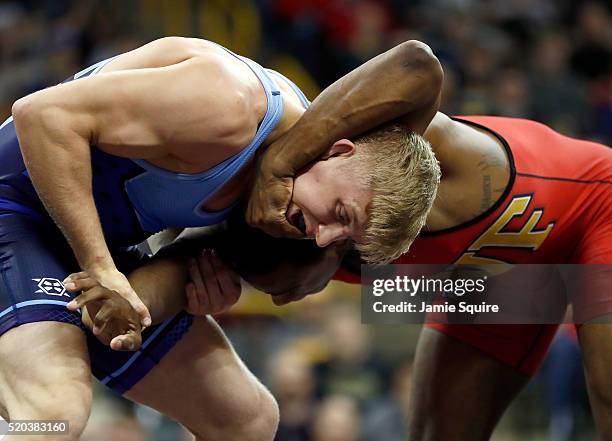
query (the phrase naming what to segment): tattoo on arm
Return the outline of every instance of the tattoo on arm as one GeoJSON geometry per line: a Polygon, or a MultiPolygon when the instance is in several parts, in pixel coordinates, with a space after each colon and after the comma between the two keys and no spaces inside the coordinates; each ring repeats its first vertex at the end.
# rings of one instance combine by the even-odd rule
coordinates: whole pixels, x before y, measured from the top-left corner
{"type": "Polygon", "coordinates": [[[494,153],[490,152],[486,152],[481,154],[481,158],[478,164],[478,168],[483,171],[494,168],[506,168],[506,164],[505,160],[498,155],[494,153]]]}

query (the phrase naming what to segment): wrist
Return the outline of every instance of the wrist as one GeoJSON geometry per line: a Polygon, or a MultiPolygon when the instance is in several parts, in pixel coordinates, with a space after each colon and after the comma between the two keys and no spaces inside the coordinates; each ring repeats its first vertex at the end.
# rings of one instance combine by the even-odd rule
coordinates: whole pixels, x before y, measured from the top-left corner
{"type": "Polygon", "coordinates": [[[83,270],[88,271],[94,273],[98,273],[117,270],[116,266],[111,256],[95,256],[85,261],[82,267],[83,270]]]}
{"type": "Polygon", "coordinates": [[[276,151],[278,152],[266,152],[260,165],[260,169],[261,173],[268,176],[272,176],[276,178],[291,177],[295,174],[293,165],[288,155],[281,150],[276,151]]]}
{"type": "Polygon", "coordinates": [[[279,178],[286,177],[293,177],[300,170],[321,156],[335,140],[330,130],[324,130],[322,126],[330,125],[326,123],[322,125],[321,121],[310,119],[313,121],[300,121],[282,138],[271,146],[266,153],[262,162],[262,166],[267,173],[279,178]]]}

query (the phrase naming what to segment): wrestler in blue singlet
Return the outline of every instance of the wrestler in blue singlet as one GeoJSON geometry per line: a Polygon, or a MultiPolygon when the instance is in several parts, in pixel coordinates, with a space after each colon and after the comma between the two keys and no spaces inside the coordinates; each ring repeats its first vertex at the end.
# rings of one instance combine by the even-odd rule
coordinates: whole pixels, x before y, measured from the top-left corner
{"type": "MultiPolygon", "coordinates": [[[[91,146],[92,176],[92,190],[106,240],[119,269],[128,272],[140,265],[147,257],[134,246],[151,235],[166,228],[207,226],[224,221],[232,207],[216,212],[202,210],[204,203],[247,163],[283,116],[282,94],[270,76],[288,83],[308,106],[308,101],[295,85],[284,77],[228,50],[233,55],[248,65],[263,85],[268,101],[267,111],[252,142],[239,153],[210,169],[196,174],[175,173],[155,166],[147,161],[114,156],[91,146]]],[[[11,117],[0,126],[0,257],[2,278],[0,282],[0,335],[21,324],[43,321],[59,321],[83,327],[78,313],[68,311],[65,306],[74,297],[64,289],[61,281],[69,274],[80,270],[69,246],[40,201],[25,168],[11,117]]],[[[93,374],[105,384],[120,394],[131,388],[165,355],[190,327],[193,317],[184,313],[144,331],[142,348],[134,353],[116,352],[102,344],[86,330],[93,374]]],[[[112,58],[98,63],[74,75],[68,81],[97,74],[112,58]]]]}

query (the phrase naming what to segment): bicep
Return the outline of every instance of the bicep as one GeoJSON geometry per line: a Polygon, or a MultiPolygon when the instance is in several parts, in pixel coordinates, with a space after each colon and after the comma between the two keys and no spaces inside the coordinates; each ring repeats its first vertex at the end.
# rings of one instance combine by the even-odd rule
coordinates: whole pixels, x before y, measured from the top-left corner
{"type": "Polygon", "coordinates": [[[219,95],[211,92],[222,87],[220,79],[215,80],[213,63],[208,66],[201,60],[190,59],[170,66],[127,70],[99,74],[49,88],[33,95],[33,108],[48,109],[46,113],[56,115],[57,123],[90,139],[91,143],[108,152],[120,156],[150,159],[168,154],[168,145],[174,148],[195,143],[202,126],[213,125],[216,114],[210,110],[221,106],[219,95]]]}

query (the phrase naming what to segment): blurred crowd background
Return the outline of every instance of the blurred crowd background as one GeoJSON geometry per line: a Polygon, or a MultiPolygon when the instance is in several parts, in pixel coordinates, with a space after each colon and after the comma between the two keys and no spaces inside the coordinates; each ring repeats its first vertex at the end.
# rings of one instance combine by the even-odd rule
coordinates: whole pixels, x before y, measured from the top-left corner
{"type": "MultiPolygon", "coordinates": [[[[612,4],[608,1],[546,0],[73,0],[0,0],[0,117],[8,117],[13,100],[28,93],[59,82],[88,65],[167,34],[207,38],[280,71],[294,80],[312,100],[323,88],[373,56],[407,39],[419,39],[429,44],[444,65],[445,79],[442,110],[451,114],[490,114],[533,118],[548,124],[563,133],[612,144],[612,4]]],[[[282,419],[277,441],[397,441],[404,439],[407,396],[411,386],[411,361],[420,328],[411,326],[366,327],[360,324],[357,289],[334,283],[323,293],[291,307],[274,308],[267,297],[247,289],[239,305],[220,321],[245,362],[268,385],[279,401],[282,419]]],[[[563,328],[542,371],[510,409],[495,435],[494,440],[595,440],[574,331],[563,328]]],[[[100,388],[84,441],[188,440],[181,428],[148,409],[124,402],[100,388]]]]}
{"type": "Polygon", "coordinates": [[[59,82],[84,66],[165,35],[184,35],[208,38],[287,74],[312,97],[339,77],[377,54],[406,39],[419,39],[428,43],[443,63],[445,71],[444,111],[453,114],[490,114],[530,117],[547,123],[564,133],[596,139],[609,143],[612,138],[612,22],[610,2],[566,0],[113,0],[0,0],[0,110],[7,115],[14,99],[39,88],[59,82]]]}

